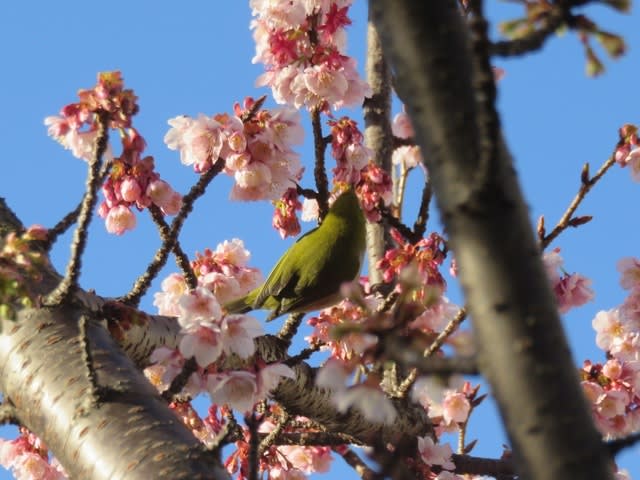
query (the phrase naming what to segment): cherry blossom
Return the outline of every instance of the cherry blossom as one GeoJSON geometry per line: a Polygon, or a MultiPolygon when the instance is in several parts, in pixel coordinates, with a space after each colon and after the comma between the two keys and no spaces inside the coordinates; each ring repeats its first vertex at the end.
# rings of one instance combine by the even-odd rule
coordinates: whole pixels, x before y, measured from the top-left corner
{"type": "Polygon", "coordinates": [[[196,258],[191,263],[192,268],[198,279],[199,284],[213,292],[220,303],[224,303],[244,295],[257,286],[261,280],[261,273],[255,268],[247,266],[251,254],[246,250],[242,241],[237,238],[218,244],[215,250],[205,249],[203,253],[196,253],[196,258]]]}
{"type": "Polygon", "coordinates": [[[221,342],[225,353],[230,354],[234,353],[242,358],[247,358],[254,354],[255,348],[253,339],[264,334],[262,326],[258,320],[253,317],[246,315],[226,315],[221,322],[221,342]]]}
{"type": "Polygon", "coordinates": [[[372,422],[390,425],[394,422],[397,416],[396,410],[388,396],[380,389],[365,383],[363,384],[355,385],[342,390],[335,391],[332,397],[332,400],[340,412],[345,412],[352,407],[356,409],[368,420],[372,422]]]}
{"type": "Polygon", "coordinates": [[[161,282],[161,292],[154,293],[154,300],[153,304],[158,308],[159,315],[178,316],[180,312],[178,304],[179,298],[186,293],[187,287],[183,275],[176,273],[172,273],[161,282]]]}
{"type": "Polygon", "coordinates": [[[592,282],[582,275],[577,273],[570,274],[563,270],[563,261],[559,253],[561,249],[557,248],[552,251],[544,254],[543,259],[548,277],[556,297],[558,308],[561,313],[565,313],[574,307],[581,306],[590,301],[594,298],[594,293],[590,286],[592,282]],[[557,271],[562,270],[562,275],[557,271]]]}
{"type": "MultiPolygon", "coordinates": [[[[412,265],[416,267],[420,279],[419,283],[436,287],[444,291],[445,283],[439,269],[445,259],[443,238],[433,232],[428,238],[424,238],[413,244],[409,242],[395,229],[391,229],[391,235],[398,247],[387,250],[383,259],[378,262],[378,267],[383,273],[384,282],[390,282],[399,276],[404,270],[412,265]]],[[[424,288],[420,292],[424,293],[424,288]]]]}
{"type": "Polygon", "coordinates": [[[621,274],[620,285],[625,289],[630,289],[634,287],[640,286],[640,260],[633,257],[626,257],[619,260],[617,264],[617,269],[621,274]]]}
{"type": "Polygon", "coordinates": [[[409,116],[406,112],[405,106],[403,106],[402,112],[396,114],[392,121],[392,133],[396,136],[400,138],[410,138],[415,135],[411,120],[409,116]]]}
{"type": "Polygon", "coordinates": [[[289,188],[284,194],[282,198],[275,202],[275,210],[272,222],[273,227],[277,230],[283,239],[289,236],[297,236],[300,232],[300,225],[296,215],[296,210],[301,210],[302,206],[298,199],[297,188],[289,188]]]}
{"type": "MultiPolygon", "coordinates": [[[[136,218],[132,211],[126,205],[118,205],[113,208],[109,209],[107,213],[103,216],[107,217],[105,221],[107,232],[122,235],[125,231],[134,229],[136,225],[136,218]]],[[[101,210],[101,216],[103,211],[101,210]]]]}
{"type": "Polygon", "coordinates": [[[102,188],[105,199],[99,206],[98,213],[105,221],[107,231],[119,235],[135,227],[136,221],[132,208],[142,210],[153,204],[157,205],[165,215],[172,215],[178,212],[182,204],[181,195],[173,190],[168,183],[160,180],[159,174],[155,171],[153,158],[149,156],[143,157],[142,153],[146,146],[144,139],[132,125],[132,117],[138,111],[137,99],[132,90],[124,89],[124,83],[119,71],[99,73],[97,85],[93,88],[79,91],[79,102],[66,105],[61,111],[59,116],[52,116],[45,119],[49,134],[66,148],[71,150],[74,156],[90,161],[94,158],[98,141],[99,123],[102,119],[106,119],[106,127],[119,130],[123,150],[118,157],[114,157],[112,146],[108,143],[101,161],[111,167],[102,188]]]}
{"type": "Polygon", "coordinates": [[[257,81],[258,86],[270,86],[276,102],[292,104],[297,108],[304,106],[310,109],[326,110],[330,107],[337,108],[362,104],[364,97],[370,95],[370,87],[358,76],[355,59],[344,55],[345,39],[344,27],[352,23],[348,17],[349,1],[342,0],[338,2],[329,1],[318,4],[313,2],[273,2],[255,1],[251,3],[255,19],[251,25],[256,43],[256,55],[252,61],[265,64],[266,71],[257,81]]]}
{"type": "Polygon", "coordinates": [[[49,461],[47,449],[37,437],[29,432],[24,427],[20,427],[20,436],[12,440],[8,440],[0,439],[0,465],[7,469],[12,471],[16,479],[23,480],[65,480],[67,477],[62,467],[55,458],[49,461]]]}
{"type": "Polygon", "coordinates": [[[232,408],[242,412],[249,412],[255,403],[261,399],[258,393],[257,379],[255,374],[248,371],[241,370],[209,375],[207,379],[206,387],[211,397],[212,402],[220,405],[227,404],[232,408]]]}
{"type": "Polygon", "coordinates": [[[446,444],[441,445],[435,444],[432,438],[426,436],[424,437],[418,437],[418,451],[422,460],[428,465],[437,465],[447,470],[451,470],[455,469],[455,464],[451,461],[452,451],[450,445],[446,444]]]}
{"type": "Polygon", "coordinates": [[[442,405],[443,413],[443,419],[447,424],[456,423],[464,423],[467,419],[471,409],[470,403],[466,396],[462,392],[449,391],[445,395],[442,405]]]}

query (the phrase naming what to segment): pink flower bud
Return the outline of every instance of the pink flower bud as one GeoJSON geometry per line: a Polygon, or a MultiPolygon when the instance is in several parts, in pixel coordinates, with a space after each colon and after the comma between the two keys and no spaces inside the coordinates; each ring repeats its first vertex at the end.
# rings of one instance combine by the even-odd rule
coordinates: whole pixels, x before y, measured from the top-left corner
{"type": "Polygon", "coordinates": [[[129,209],[129,208],[123,205],[119,205],[110,209],[106,217],[106,227],[108,232],[120,235],[126,231],[134,228],[136,224],[136,217],[129,209]]]}
{"type": "Polygon", "coordinates": [[[120,192],[122,199],[128,202],[136,202],[139,198],[141,194],[141,188],[138,182],[134,178],[130,177],[126,177],[120,184],[120,192]]]}

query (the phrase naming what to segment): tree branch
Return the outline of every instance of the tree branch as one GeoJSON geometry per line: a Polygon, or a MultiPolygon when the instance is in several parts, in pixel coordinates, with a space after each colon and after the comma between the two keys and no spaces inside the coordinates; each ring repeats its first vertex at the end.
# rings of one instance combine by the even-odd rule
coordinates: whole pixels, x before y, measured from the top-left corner
{"type": "MultiPolygon", "coordinates": [[[[391,172],[391,156],[393,149],[393,136],[390,122],[391,114],[391,74],[384,56],[379,35],[374,24],[370,18],[367,28],[367,50],[366,71],[367,79],[372,91],[371,97],[365,99],[364,106],[365,131],[364,136],[365,145],[375,153],[374,162],[387,172],[391,172]]],[[[385,251],[391,243],[386,222],[383,219],[383,223],[376,223],[366,222],[366,236],[369,279],[372,284],[378,284],[382,282],[382,276],[376,265],[383,258],[385,251]]]]}

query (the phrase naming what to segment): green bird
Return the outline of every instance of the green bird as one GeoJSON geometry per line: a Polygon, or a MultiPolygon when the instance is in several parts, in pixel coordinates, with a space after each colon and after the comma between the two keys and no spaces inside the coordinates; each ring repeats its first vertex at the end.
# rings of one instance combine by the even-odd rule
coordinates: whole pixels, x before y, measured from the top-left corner
{"type": "Polygon", "coordinates": [[[354,190],[349,188],[335,200],[321,224],[301,237],[284,253],[270,273],[264,283],[243,297],[225,304],[228,313],[244,313],[256,309],[269,309],[268,322],[283,314],[305,312],[330,307],[341,300],[340,291],[341,284],[356,279],[360,271],[365,249],[365,220],[354,190]]]}

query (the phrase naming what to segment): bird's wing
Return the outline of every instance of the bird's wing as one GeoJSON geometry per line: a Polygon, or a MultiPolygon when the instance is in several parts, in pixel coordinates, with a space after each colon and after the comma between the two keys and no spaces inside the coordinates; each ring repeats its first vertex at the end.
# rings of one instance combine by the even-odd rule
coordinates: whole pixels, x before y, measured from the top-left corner
{"type": "Polygon", "coordinates": [[[269,276],[257,298],[254,307],[261,306],[271,296],[278,302],[278,308],[272,313],[277,316],[283,313],[292,312],[311,306],[318,305],[318,308],[324,308],[322,301],[339,292],[339,287],[343,282],[353,280],[360,270],[359,262],[346,269],[341,264],[339,268],[326,268],[326,263],[331,261],[332,253],[337,249],[351,247],[343,235],[329,234],[325,231],[314,229],[299,239],[280,260],[269,276]],[[304,276],[300,269],[304,268],[304,276]]]}
{"type": "Polygon", "coordinates": [[[318,230],[319,226],[303,235],[288,249],[278,261],[271,271],[254,300],[253,304],[253,308],[260,308],[270,296],[277,297],[284,291],[293,291],[298,280],[300,272],[300,266],[305,262],[296,262],[296,258],[300,255],[304,256],[305,251],[308,250],[308,246],[309,238],[318,230]]]}

